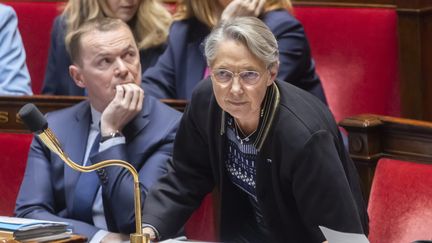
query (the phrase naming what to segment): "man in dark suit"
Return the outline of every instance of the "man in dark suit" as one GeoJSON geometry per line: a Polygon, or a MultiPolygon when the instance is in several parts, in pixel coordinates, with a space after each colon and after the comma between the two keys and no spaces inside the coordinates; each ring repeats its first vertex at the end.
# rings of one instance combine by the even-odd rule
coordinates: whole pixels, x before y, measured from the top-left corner
{"type": "MultiPolygon", "coordinates": [[[[70,74],[78,86],[87,89],[89,99],[71,107],[47,114],[49,126],[57,136],[65,151],[73,161],[83,165],[88,165],[109,159],[119,159],[127,161],[133,165],[139,173],[143,202],[146,194],[155,181],[166,172],[166,166],[172,155],[173,142],[181,114],[149,96],[144,97],[144,93],[139,84],[141,80],[141,69],[139,52],[132,33],[127,25],[120,20],[105,18],[86,23],[67,37],[66,41],[73,63],[70,67],[70,74]]],[[[80,173],[66,166],[60,158],[51,152],[39,139],[35,138],[31,145],[25,174],[17,200],[15,212],[17,216],[24,217],[69,222],[75,233],[86,235],[91,242],[118,242],[128,239],[127,234],[134,232],[135,223],[132,176],[122,167],[108,167],[97,172],[80,173]]]]}

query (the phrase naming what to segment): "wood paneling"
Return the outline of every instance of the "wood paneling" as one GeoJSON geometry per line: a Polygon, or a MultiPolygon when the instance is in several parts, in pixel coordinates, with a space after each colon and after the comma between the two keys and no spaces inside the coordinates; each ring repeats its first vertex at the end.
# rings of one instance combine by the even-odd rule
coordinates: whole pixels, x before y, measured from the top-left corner
{"type": "Polygon", "coordinates": [[[398,26],[399,38],[400,72],[402,113],[404,117],[426,120],[432,121],[432,26],[432,1],[405,1],[397,0],[397,8],[399,20],[398,26]]]}
{"type": "Polygon", "coordinates": [[[423,97],[423,107],[425,116],[423,118],[426,120],[432,121],[432,11],[429,10],[423,17],[422,20],[423,25],[421,32],[423,37],[422,42],[423,49],[422,50],[423,55],[422,58],[422,70],[424,74],[424,79],[425,93],[423,97]]]}
{"type": "MultiPolygon", "coordinates": [[[[29,132],[17,115],[21,107],[28,103],[33,103],[44,113],[68,107],[73,105],[85,99],[85,97],[73,96],[48,96],[37,95],[33,96],[23,96],[19,97],[7,96],[0,96],[0,131],[3,132],[26,133],[29,132]]],[[[179,100],[163,99],[161,101],[175,109],[183,112],[186,105],[186,100],[179,100]]]]}

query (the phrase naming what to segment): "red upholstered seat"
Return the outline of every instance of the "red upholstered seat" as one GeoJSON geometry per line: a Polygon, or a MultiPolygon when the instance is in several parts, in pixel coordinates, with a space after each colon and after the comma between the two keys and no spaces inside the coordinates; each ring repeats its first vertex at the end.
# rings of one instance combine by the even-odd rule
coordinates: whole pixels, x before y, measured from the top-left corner
{"type": "Polygon", "coordinates": [[[375,8],[349,8],[329,7],[296,6],[293,12],[304,26],[311,48],[313,57],[316,62],[317,71],[322,81],[329,105],[337,121],[356,114],[367,113],[396,116],[400,115],[398,59],[397,16],[395,9],[375,8]]]}
{"type": "Polygon", "coordinates": [[[27,56],[27,60],[26,60],[32,82],[32,89],[35,94],[40,94],[42,87],[47,61],[48,51],[50,43],[50,35],[52,26],[54,19],[59,13],[59,8],[62,2],[5,2],[5,4],[12,6],[16,12],[18,17],[18,25],[23,41],[27,56]]]}
{"type": "Polygon", "coordinates": [[[217,232],[216,225],[217,225],[215,217],[215,210],[213,202],[213,194],[208,194],[203,201],[201,205],[193,214],[188,221],[185,226],[185,231],[186,235],[189,239],[207,241],[218,241],[217,232]]]}
{"type": "Polygon", "coordinates": [[[368,210],[370,221],[370,233],[369,238],[371,243],[381,243],[385,242],[400,243],[408,243],[417,240],[432,240],[432,165],[386,159],[381,159],[377,165],[374,177],[369,201],[368,210]]]}
{"type": "Polygon", "coordinates": [[[27,159],[29,147],[32,139],[32,134],[22,134],[0,133],[0,143],[2,146],[0,168],[0,215],[12,215],[15,205],[15,203],[19,188],[23,177],[27,159]]]}

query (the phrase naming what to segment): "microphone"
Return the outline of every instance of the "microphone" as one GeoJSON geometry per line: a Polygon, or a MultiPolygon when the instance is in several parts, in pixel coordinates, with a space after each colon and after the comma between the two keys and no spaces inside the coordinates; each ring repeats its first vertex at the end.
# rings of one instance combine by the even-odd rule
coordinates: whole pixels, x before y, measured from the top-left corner
{"type": "Polygon", "coordinates": [[[127,169],[132,174],[134,183],[134,199],[135,213],[136,233],[130,234],[130,243],[150,243],[150,236],[142,233],[141,220],[141,199],[139,177],[138,173],[134,167],[128,162],[120,160],[107,160],[88,166],[82,166],[77,164],[70,159],[63,150],[60,143],[53,132],[48,126],[47,120],[35,105],[31,103],[28,103],[19,110],[18,115],[31,132],[38,136],[41,140],[50,150],[56,154],[69,166],[75,170],[82,172],[89,172],[110,166],[119,166],[127,169]]]}
{"type": "Polygon", "coordinates": [[[43,115],[35,105],[31,103],[28,103],[22,107],[18,113],[21,119],[24,123],[29,129],[32,133],[40,134],[43,131],[47,129],[48,125],[47,121],[43,115]]]}

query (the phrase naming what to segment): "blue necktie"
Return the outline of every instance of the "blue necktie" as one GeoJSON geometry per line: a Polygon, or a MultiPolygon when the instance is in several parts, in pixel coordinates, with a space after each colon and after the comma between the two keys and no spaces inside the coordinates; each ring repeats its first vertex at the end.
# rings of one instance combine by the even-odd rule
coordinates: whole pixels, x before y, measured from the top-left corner
{"type": "MultiPolygon", "coordinates": [[[[83,172],[81,173],[76,186],[73,207],[73,214],[75,218],[93,225],[92,208],[96,194],[100,185],[98,176],[95,170],[91,172],[83,172]]],[[[100,138],[100,132],[96,138],[91,148],[87,161],[86,166],[91,165],[90,161],[90,157],[94,154],[98,152],[99,148],[100,138]]]]}

